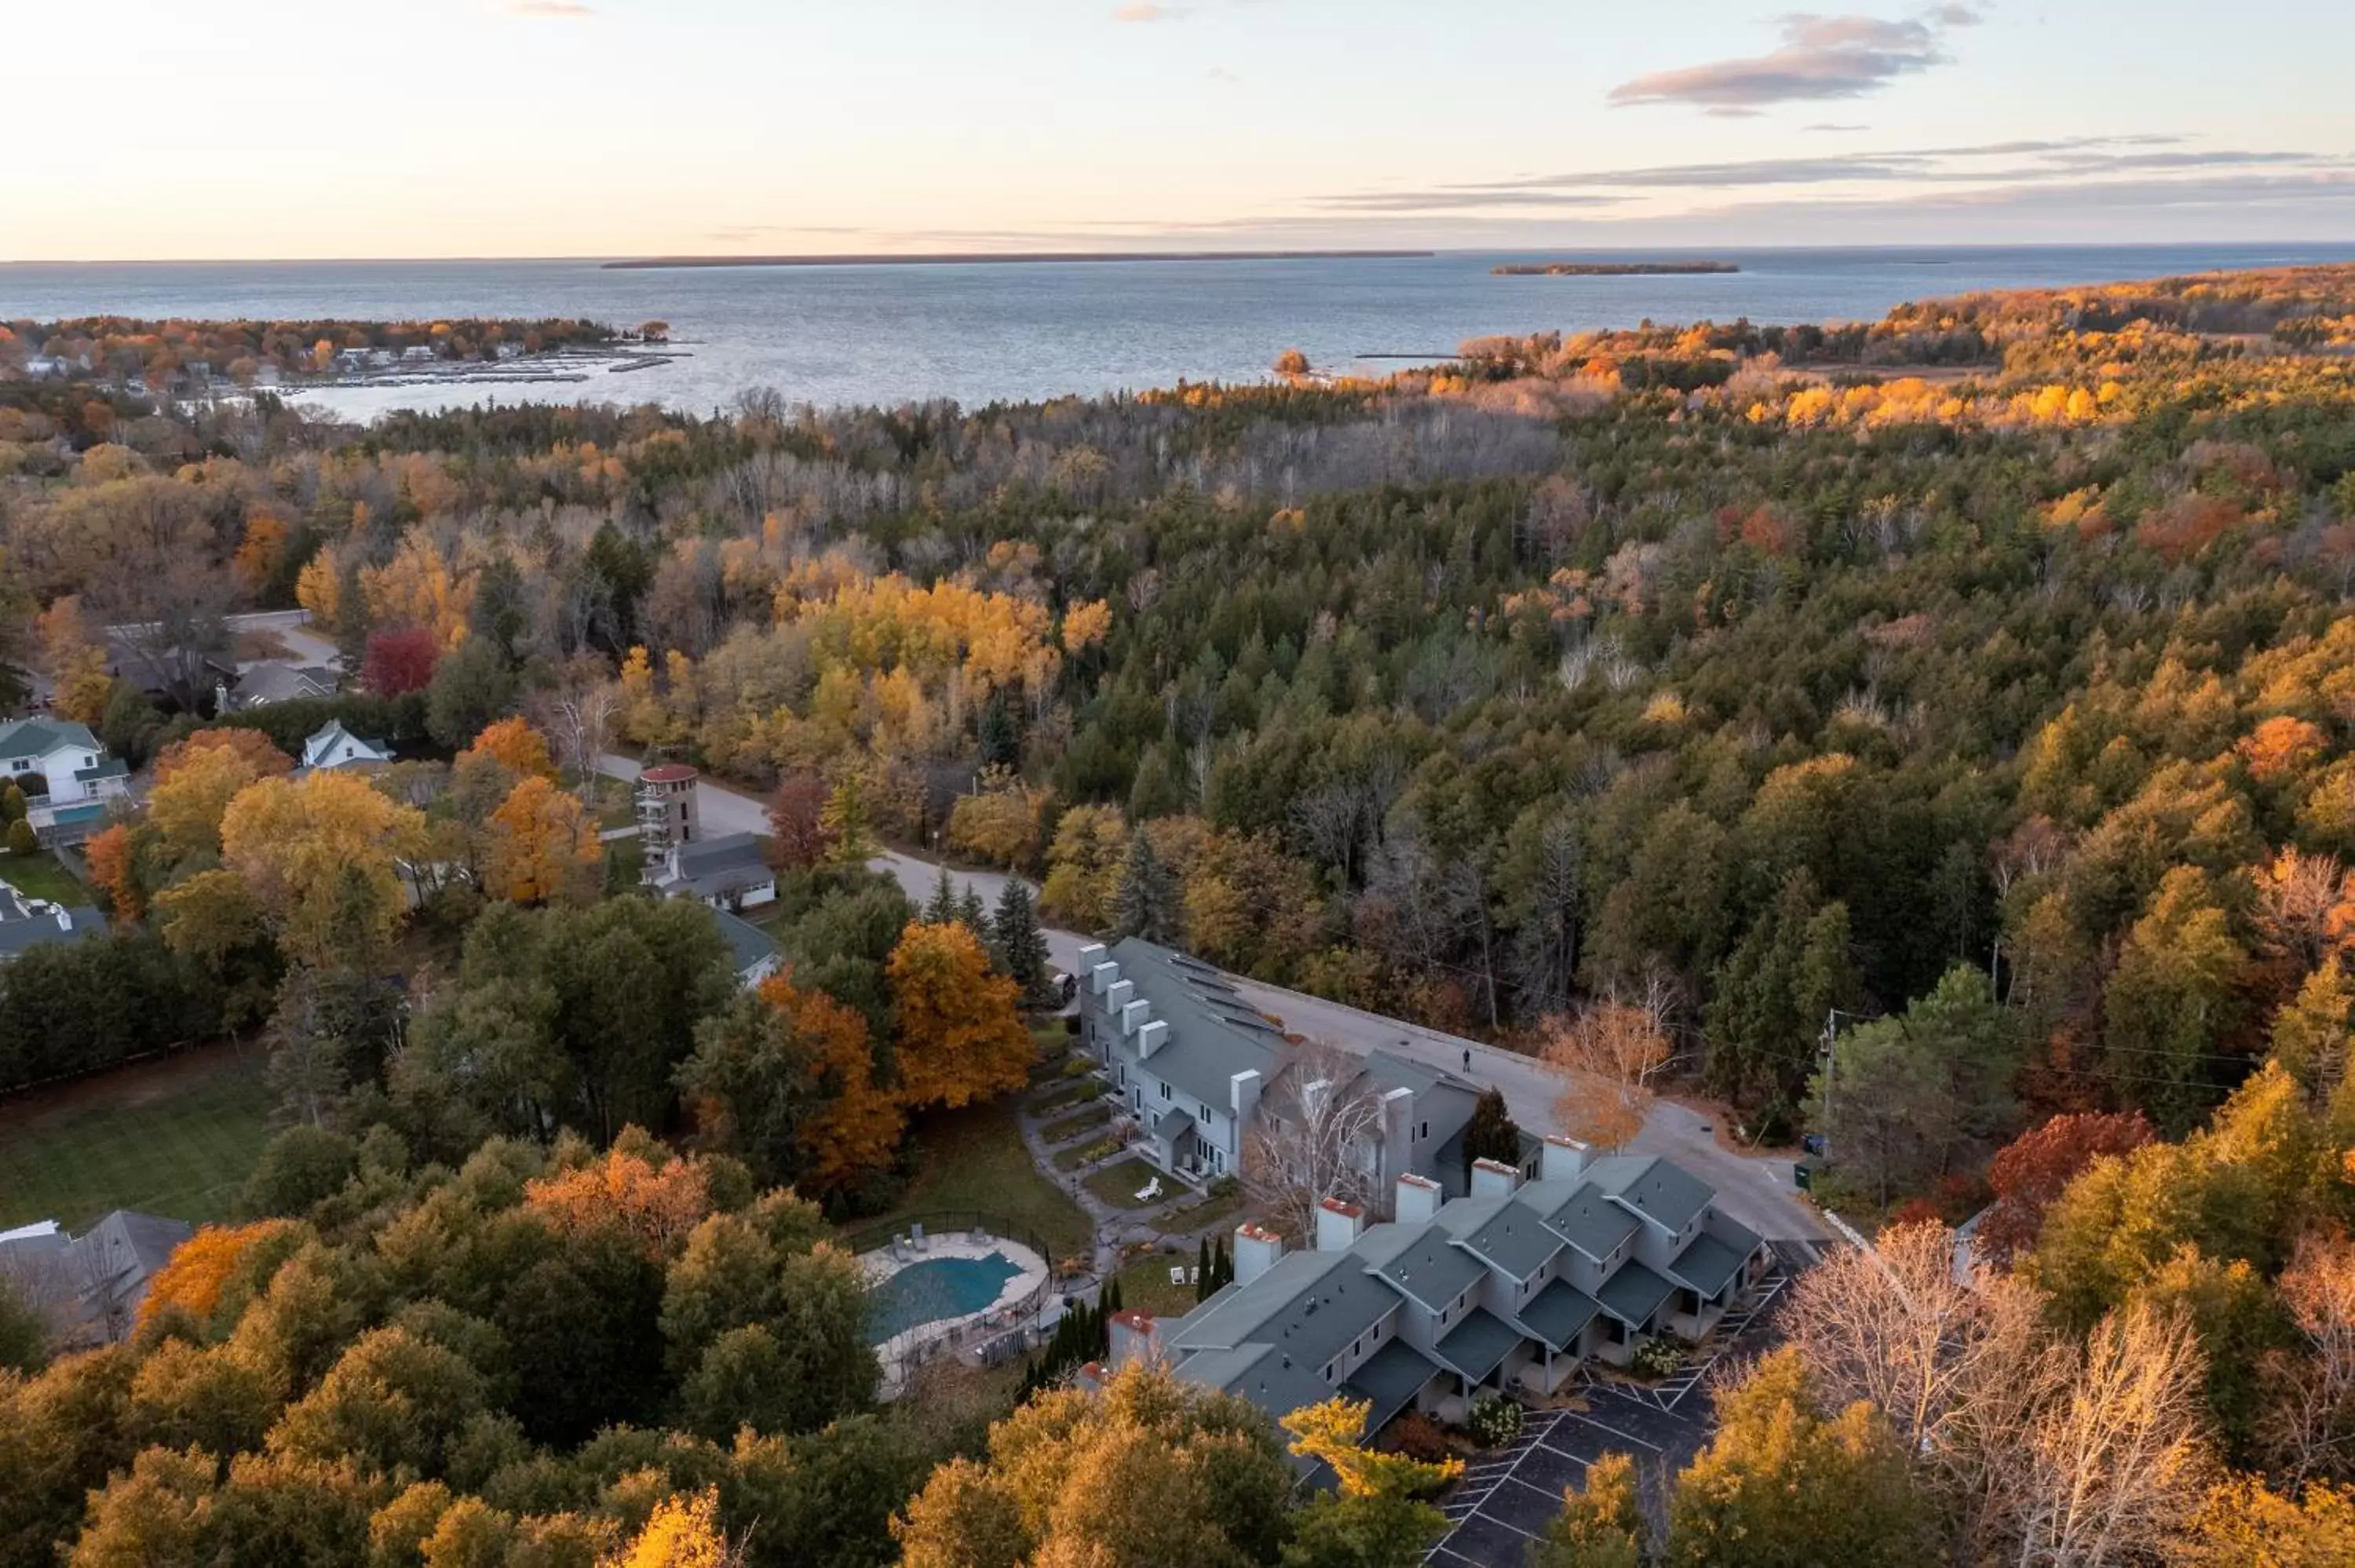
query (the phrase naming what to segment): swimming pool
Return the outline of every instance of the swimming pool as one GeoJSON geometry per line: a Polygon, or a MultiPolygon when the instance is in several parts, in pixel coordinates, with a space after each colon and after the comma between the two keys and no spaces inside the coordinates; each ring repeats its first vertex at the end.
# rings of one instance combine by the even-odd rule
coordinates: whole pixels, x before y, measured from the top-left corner
{"type": "Polygon", "coordinates": [[[1023,1272],[1002,1253],[995,1251],[981,1258],[942,1257],[921,1260],[898,1269],[876,1287],[869,1309],[868,1341],[879,1344],[909,1330],[929,1323],[981,1311],[996,1303],[1007,1284],[1023,1272]]]}

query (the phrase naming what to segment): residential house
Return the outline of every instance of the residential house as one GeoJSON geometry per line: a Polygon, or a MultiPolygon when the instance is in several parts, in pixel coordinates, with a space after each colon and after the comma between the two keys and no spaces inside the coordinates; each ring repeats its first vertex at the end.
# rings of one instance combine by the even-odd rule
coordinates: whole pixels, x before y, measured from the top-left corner
{"type": "Polygon", "coordinates": [[[427,344],[405,346],[400,352],[401,362],[412,364],[432,362],[436,357],[435,349],[427,344]]]}
{"type": "Polygon", "coordinates": [[[383,743],[354,736],[346,730],[339,720],[332,720],[304,740],[300,767],[306,771],[392,762],[394,758],[391,749],[383,743]]]}
{"type": "Polygon", "coordinates": [[[54,1348],[61,1351],[90,1349],[127,1339],[154,1276],[193,1231],[186,1223],[139,1212],[117,1210],[103,1216],[80,1236],[69,1235],[52,1220],[0,1232],[0,1274],[12,1279],[28,1300],[50,1318],[54,1348]]]}
{"type": "Polygon", "coordinates": [[[282,661],[260,661],[241,666],[236,677],[233,691],[226,682],[215,684],[216,710],[220,713],[245,711],[287,701],[334,697],[341,685],[338,673],[323,665],[298,665],[282,661]]]}
{"type": "Polygon", "coordinates": [[[1313,1249],[1288,1254],[1279,1234],[1247,1224],[1234,1234],[1235,1281],[1174,1322],[1134,1324],[1114,1347],[1116,1361],[1156,1356],[1190,1380],[1245,1395],[1276,1414],[1338,1395],[1370,1401],[1376,1427],[1411,1407],[1454,1418],[1480,1393],[1552,1395],[1590,1359],[1623,1365],[1641,1340],[1658,1334],[1695,1341],[1766,1277],[1774,1254],[1757,1235],[1717,1210],[1711,1188],[1668,1160],[1652,1157],[1592,1158],[1582,1144],[1548,1138],[1535,1181],[1498,1162],[1478,1161],[1468,1196],[1443,1202],[1436,1183],[1411,1173],[1398,1179],[1394,1222],[1369,1224],[1363,1209],[1329,1200],[1319,1212],[1313,1249]]]}
{"type": "Polygon", "coordinates": [[[24,363],[25,373],[27,378],[36,380],[64,379],[69,372],[69,364],[63,357],[49,355],[35,355],[27,358],[24,363]]]}
{"type": "Polygon", "coordinates": [[[715,910],[715,917],[729,946],[741,987],[750,990],[776,973],[783,966],[783,952],[778,943],[766,932],[727,909],[715,910]]]}
{"type": "Polygon", "coordinates": [[[644,878],[664,897],[694,896],[713,908],[732,911],[773,902],[776,895],[775,874],[766,862],[760,839],[750,832],[742,832],[669,845],[659,861],[649,863],[644,878]]]}
{"type": "Polygon", "coordinates": [[[70,906],[28,897],[12,884],[0,880],[0,963],[5,963],[37,947],[70,944],[105,932],[106,920],[93,906],[70,906]]]}
{"type": "Polygon", "coordinates": [[[0,723],[0,777],[21,779],[24,775],[38,775],[51,793],[71,781],[75,773],[97,768],[104,758],[104,748],[86,725],[51,718],[28,718],[0,723]]]}
{"type": "Polygon", "coordinates": [[[1225,973],[1192,957],[1132,937],[1112,947],[1091,945],[1079,953],[1082,1039],[1111,1075],[1114,1092],[1146,1135],[1146,1154],[1167,1171],[1189,1179],[1212,1179],[1239,1170],[1248,1132],[1267,1105],[1288,1105],[1302,1093],[1360,1096],[1379,1103],[1379,1127],[1363,1143],[1359,1166],[1369,1190],[1387,1198],[1398,1176],[1412,1171],[1434,1178],[1449,1192],[1464,1190],[1461,1137],[1480,1095],[1477,1086],[1454,1075],[1381,1050],[1348,1059],[1348,1075],[1337,1084],[1296,1082],[1315,1068],[1273,1023],[1243,1000],[1225,973]]]}

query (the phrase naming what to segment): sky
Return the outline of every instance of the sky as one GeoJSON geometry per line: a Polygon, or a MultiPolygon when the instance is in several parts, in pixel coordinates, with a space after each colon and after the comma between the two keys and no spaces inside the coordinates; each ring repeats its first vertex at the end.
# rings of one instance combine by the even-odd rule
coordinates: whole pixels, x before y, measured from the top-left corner
{"type": "Polygon", "coordinates": [[[1348,248],[1590,249],[1800,244],[2355,240],[2355,118],[2344,73],[2355,44],[2350,0],[1987,0],[1913,7],[1838,0],[1813,13],[1737,0],[7,0],[11,120],[48,131],[0,165],[0,260],[180,260],[1348,248]]]}

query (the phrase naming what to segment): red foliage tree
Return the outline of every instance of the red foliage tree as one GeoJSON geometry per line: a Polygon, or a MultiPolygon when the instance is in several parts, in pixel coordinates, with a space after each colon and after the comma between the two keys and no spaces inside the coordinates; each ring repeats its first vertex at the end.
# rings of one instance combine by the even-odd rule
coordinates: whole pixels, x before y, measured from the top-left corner
{"type": "Polygon", "coordinates": [[[362,682],[370,692],[389,698],[424,688],[432,679],[440,652],[432,632],[422,627],[404,626],[374,632],[367,642],[362,669],[362,682]]]}
{"type": "Polygon", "coordinates": [[[832,851],[833,836],[822,820],[831,792],[824,782],[815,776],[796,774],[784,777],[768,802],[767,812],[773,832],[769,859],[778,870],[806,868],[823,862],[832,851]]]}
{"type": "Polygon", "coordinates": [[[2152,1140],[2157,1133],[2139,1110],[2123,1113],[2060,1115],[2022,1136],[1994,1156],[1987,1178],[1996,1198],[1976,1233],[1987,1255],[2000,1261],[2036,1243],[2047,1208],[2060,1196],[2066,1184],[2101,1155],[2122,1155],[2152,1140]]]}

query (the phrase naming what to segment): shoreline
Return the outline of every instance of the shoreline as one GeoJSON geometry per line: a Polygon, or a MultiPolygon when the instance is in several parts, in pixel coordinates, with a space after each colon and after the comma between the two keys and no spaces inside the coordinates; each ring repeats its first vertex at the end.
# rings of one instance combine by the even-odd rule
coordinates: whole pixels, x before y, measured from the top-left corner
{"type": "Polygon", "coordinates": [[[1146,262],[1223,262],[1275,260],[1430,259],[1438,253],[1428,249],[1348,249],[1226,251],[1162,251],[974,252],[774,255],[771,256],[681,255],[605,261],[601,270],[632,270],[706,268],[770,268],[852,266],[995,265],[1146,262]]]}

